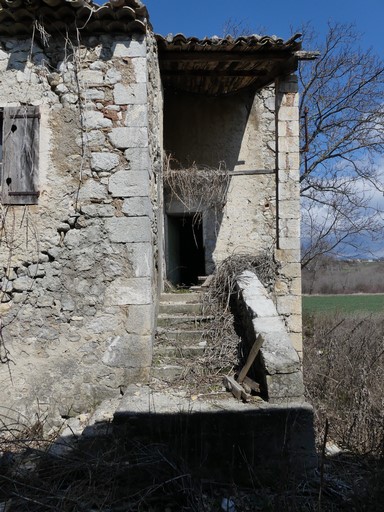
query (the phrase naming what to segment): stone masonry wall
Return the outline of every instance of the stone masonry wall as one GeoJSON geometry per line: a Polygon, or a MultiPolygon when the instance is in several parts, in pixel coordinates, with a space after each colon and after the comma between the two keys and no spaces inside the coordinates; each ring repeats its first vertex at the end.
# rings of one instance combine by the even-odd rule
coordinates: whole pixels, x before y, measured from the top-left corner
{"type": "Polygon", "coordinates": [[[301,278],[300,255],[300,198],[299,171],[300,163],[299,142],[298,85],[296,76],[292,75],[279,80],[276,85],[276,129],[277,133],[276,146],[276,161],[278,181],[277,196],[278,209],[277,214],[277,243],[275,253],[276,260],[280,263],[280,270],[276,286],[276,302],[277,310],[285,319],[293,345],[301,358],[302,356],[302,328],[301,305],[301,278]]]}
{"type": "Polygon", "coordinates": [[[39,105],[41,114],[40,130],[39,203],[32,206],[2,206],[0,273],[2,288],[0,311],[2,330],[2,357],[11,361],[0,366],[0,379],[7,392],[3,393],[1,405],[25,414],[37,410],[63,416],[68,416],[90,409],[104,398],[123,392],[128,383],[147,380],[151,362],[154,315],[154,248],[157,244],[156,206],[158,193],[155,177],[159,160],[159,142],[152,133],[150,145],[148,128],[157,114],[151,102],[158,93],[155,86],[149,91],[147,85],[148,72],[156,76],[158,71],[155,59],[146,57],[153,52],[152,41],[136,35],[129,37],[91,37],[81,42],[52,39],[46,47],[30,40],[0,40],[0,106],[39,105]]]}
{"type": "MultiPolygon", "coordinates": [[[[232,174],[222,217],[218,218],[214,212],[205,212],[203,223],[206,258],[206,272],[213,272],[215,265],[234,254],[256,254],[263,251],[269,251],[280,265],[275,288],[275,299],[278,312],[284,318],[294,346],[301,357],[302,351],[301,322],[300,215],[299,177],[299,131],[297,79],[293,76],[280,79],[274,84],[252,95],[247,91],[223,98],[198,97],[180,94],[166,98],[165,105],[165,148],[178,160],[188,166],[193,162],[218,167],[221,162],[232,174]],[[258,171],[252,174],[248,171],[258,171]]],[[[174,201],[166,207],[168,212],[182,213],[186,207],[174,201]]]]}
{"type": "MultiPolygon", "coordinates": [[[[198,165],[225,168],[232,173],[222,217],[218,217],[214,212],[206,211],[203,224],[207,272],[214,271],[214,265],[234,254],[253,254],[263,250],[272,250],[276,242],[276,222],[275,131],[275,87],[268,87],[256,93],[247,91],[224,97],[208,97],[184,94],[170,95],[165,97],[165,149],[178,161],[187,167],[194,162],[198,165]],[[250,171],[262,171],[262,174],[248,174],[250,171]]],[[[181,213],[185,207],[173,199],[173,204],[167,204],[167,211],[181,213]]]]}

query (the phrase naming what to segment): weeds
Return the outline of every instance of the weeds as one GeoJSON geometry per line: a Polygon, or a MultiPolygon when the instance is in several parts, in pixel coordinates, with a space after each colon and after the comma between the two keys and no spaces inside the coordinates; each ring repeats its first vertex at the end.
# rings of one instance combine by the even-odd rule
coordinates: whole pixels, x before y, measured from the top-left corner
{"type": "Polygon", "coordinates": [[[362,316],[343,316],[339,313],[332,316],[319,314],[306,317],[304,324],[304,375],[309,401],[315,406],[319,433],[327,418],[329,422],[329,432],[331,439],[344,448],[360,454],[368,454],[384,457],[384,402],[382,382],[384,371],[384,324],[382,315],[362,316]]]}
{"type": "Polygon", "coordinates": [[[233,374],[244,358],[241,340],[236,328],[232,307],[232,300],[237,291],[237,278],[246,270],[252,270],[268,289],[272,292],[277,270],[277,265],[271,255],[267,253],[262,253],[258,255],[233,255],[224,260],[218,267],[206,291],[203,295],[203,316],[209,320],[202,327],[203,331],[202,338],[206,341],[207,345],[203,355],[188,362],[188,360],[183,361],[184,370],[180,380],[184,388],[186,387],[193,393],[206,393],[210,391],[222,389],[222,380],[224,375],[233,374]]]}

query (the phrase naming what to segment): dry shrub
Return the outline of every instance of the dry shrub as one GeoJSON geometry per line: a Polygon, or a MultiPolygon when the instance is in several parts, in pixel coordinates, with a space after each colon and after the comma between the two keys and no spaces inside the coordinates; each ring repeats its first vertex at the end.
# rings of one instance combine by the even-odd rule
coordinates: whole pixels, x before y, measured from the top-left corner
{"type": "Polygon", "coordinates": [[[218,168],[214,168],[206,166],[198,165],[194,163],[188,168],[183,167],[174,159],[169,154],[165,160],[163,180],[164,180],[164,188],[170,200],[175,199],[179,201],[184,206],[187,211],[192,211],[201,213],[208,210],[214,211],[217,213],[221,212],[226,202],[227,193],[230,180],[229,174],[223,163],[218,168]]]}
{"type": "Polygon", "coordinates": [[[277,265],[272,254],[266,252],[256,255],[244,254],[232,255],[219,264],[206,292],[203,296],[203,314],[211,320],[204,326],[203,338],[207,341],[207,347],[201,357],[186,365],[182,378],[185,384],[197,388],[200,392],[207,387],[211,389],[221,388],[223,375],[234,373],[242,361],[243,356],[240,336],[236,331],[235,321],[232,308],[232,299],[237,294],[236,281],[243,271],[249,270],[255,273],[268,290],[272,291],[277,271],[277,265]]]}
{"type": "Polygon", "coordinates": [[[315,406],[319,435],[327,417],[330,427],[330,438],[343,447],[357,453],[384,457],[384,405],[383,386],[384,364],[384,315],[361,316],[352,316],[316,314],[304,319],[304,377],[309,401],[315,406]]]}

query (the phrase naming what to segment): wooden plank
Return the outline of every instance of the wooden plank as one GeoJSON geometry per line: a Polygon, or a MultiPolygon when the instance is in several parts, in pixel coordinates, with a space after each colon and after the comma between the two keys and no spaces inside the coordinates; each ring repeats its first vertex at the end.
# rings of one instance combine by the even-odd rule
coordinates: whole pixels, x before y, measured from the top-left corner
{"type": "Polygon", "coordinates": [[[39,107],[25,106],[21,107],[6,107],[3,111],[3,166],[2,189],[2,200],[3,204],[12,204],[16,205],[37,204],[39,195],[38,186],[39,140],[39,107]]]}
{"type": "Polygon", "coordinates": [[[242,384],[259,351],[264,341],[261,335],[259,334],[256,339],[249,353],[246,363],[240,372],[237,381],[240,384],[242,384]]]}
{"type": "Polygon", "coordinates": [[[227,390],[231,391],[234,397],[238,399],[239,400],[243,400],[247,402],[251,400],[251,395],[247,393],[244,389],[239,383],[235,381],[235,379],[229,376],[225,376],[223,379],[223,383],[227,390]]]}
{"type": "Polygon", "coordinates": [[[228,174],[230,176],[252,175],[267,175],[276,174],[276,170],[274,169],[272,170],[245,170],[233,171],[229,171],[228,174]]]}
{"type": "Polygon", "coordinates": [[[260,387],[259,383],[258,383],[246,376],[244,379],[242,384],[246,391],[246,386],[251,390],[256,392],[260,392],[260,387]]]}

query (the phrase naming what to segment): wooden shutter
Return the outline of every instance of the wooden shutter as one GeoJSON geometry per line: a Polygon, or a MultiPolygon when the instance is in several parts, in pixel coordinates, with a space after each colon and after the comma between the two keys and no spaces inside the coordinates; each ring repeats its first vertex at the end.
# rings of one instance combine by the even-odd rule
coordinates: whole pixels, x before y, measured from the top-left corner
{"type": "Polygon", "coordinates": [[[19,205],[34,204],[38,203],[38,166],[39,144],[39,126],[40,116],[38,107],[26,106],[20,107],[6,107],[3,111],[3,160],[2,193],[2,203],[19,205]]]}

